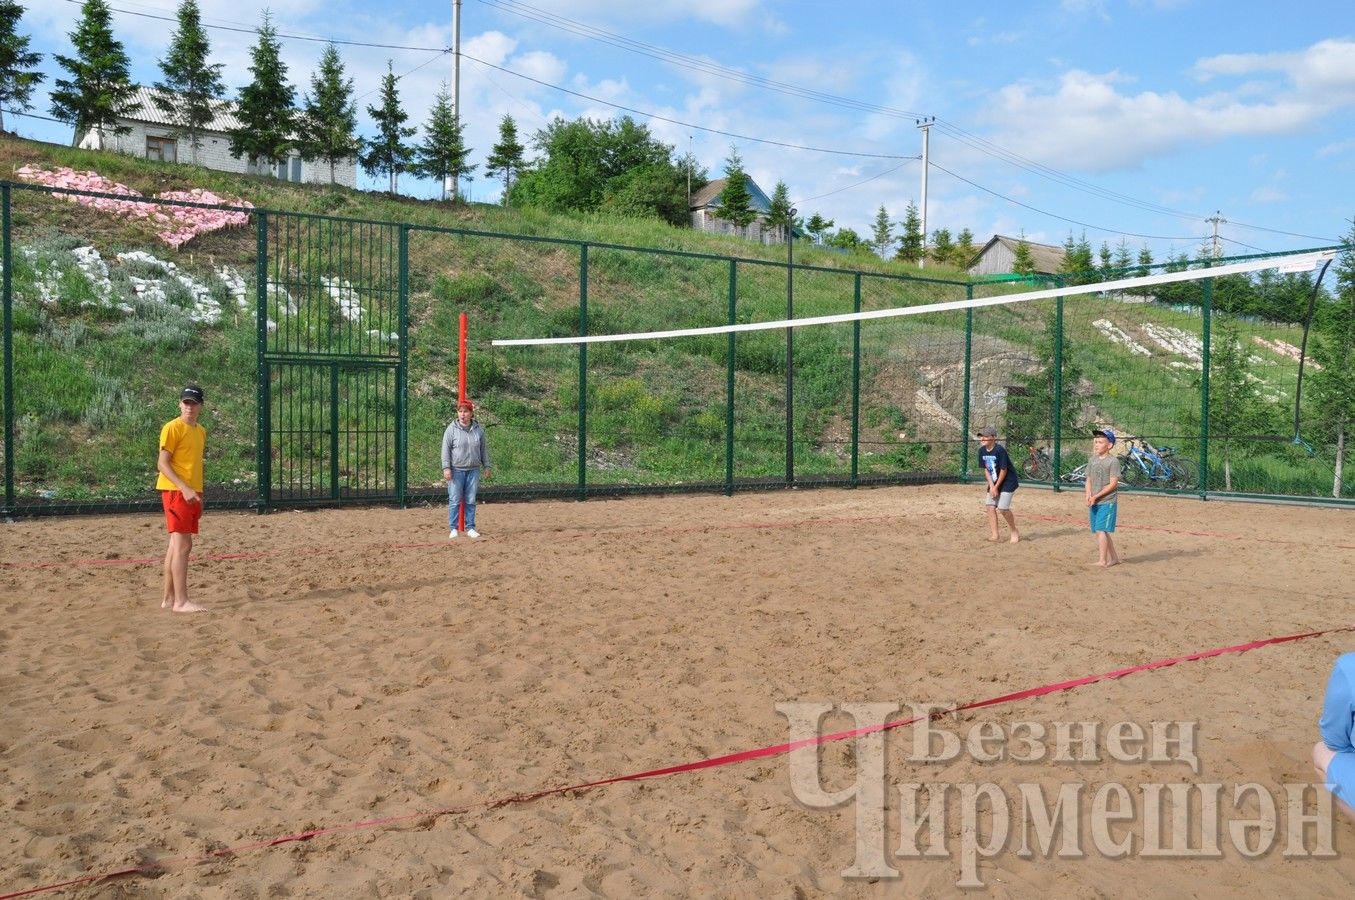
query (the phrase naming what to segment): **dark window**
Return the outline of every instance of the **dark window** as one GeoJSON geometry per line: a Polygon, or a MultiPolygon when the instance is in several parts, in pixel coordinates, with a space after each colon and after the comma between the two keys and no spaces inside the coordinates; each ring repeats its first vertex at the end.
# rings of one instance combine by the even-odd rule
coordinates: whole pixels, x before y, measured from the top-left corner
{"type": "Polygon", "coordinates": [[[146,158],[151,160],[177,162],[177,141],[173,138],[158,136],[146,136],[146,158]]]}

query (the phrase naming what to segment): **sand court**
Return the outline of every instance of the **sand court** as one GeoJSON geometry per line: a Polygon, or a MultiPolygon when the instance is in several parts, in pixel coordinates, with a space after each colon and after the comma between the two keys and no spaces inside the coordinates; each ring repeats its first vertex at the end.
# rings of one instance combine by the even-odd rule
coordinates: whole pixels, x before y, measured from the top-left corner
{"type": "MultiPolygon", "coordinates": [[[[335,825],[455,807],[788,741],[780,701],[960,703],[1212,648],[1355,623],[1349,511],[1128,495],[1121,499],[1120,568],[1098,570],[1080,493],[1021,489],[1014,506],[1025,542],[989,544],[978,486],[937,486],[483,505],[480,540],[447,542],[444,507],[207,515],[189,577],[206,615],[178,616],[159,610],[163,522],[152,515],[24,521],[0,529],[4,620],[0,620],[0,756],[7,813],[0,825],[0,893],[335,825]]],[[[1254,781],[1284,798],[1283,784],[1313,781],[1308,757],[1332,660],[1355,645],[1352,631],[1188,663],[954,717],[948,727],[962,735],[976,722],[1198,722],[1199,774],[1178,763],[978,761],[967,753],[946,762],[910,761],[911,725],[886,735],[888,845],[899,879],[844,879],[856,845],[853,808],[809,809],[793,796],[785,756],[450,815],[420,817],[70,889],[70,895],[150,897],[736,895],[946,896],[959,894],[959,857],[899,859],[899,783],[1065,784],[1223,783],[1225,807],[1236,785],[1254,781]]],[[[1282,846],[1249,860],[1230,847],[1226,808],[1222,858],[1103,858],[1086,839],[1082,858],[1020,857],[1017,842],[979,867],[993,896],[1117,894],[1127,883],[1151,894],[1348,895],[1355,886],[1355,827],[1334,822],[1335,858],[1285,858],[1282,846]]],[[[852,742],[820,750],[827,784],[850,784],[852,742]]],[[[1141,818],[1119,828],[1141,840],[1141,818]]],[[[960,838],[958,811],[946,839],[960,838]]]]}

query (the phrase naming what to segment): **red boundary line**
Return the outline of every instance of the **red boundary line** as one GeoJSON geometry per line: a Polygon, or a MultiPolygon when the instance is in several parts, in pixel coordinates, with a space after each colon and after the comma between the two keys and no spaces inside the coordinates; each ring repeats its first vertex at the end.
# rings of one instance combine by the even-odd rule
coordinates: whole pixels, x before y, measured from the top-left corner
{"type": "MultiPolygon", "coordinates": [[[[593,537],[610,534],[678,534],[725,530],[752,529],[757,530],[900,520],[911,518],[905,514],[809,519],[666,528],[650,528],[580,531],[566,537],[593,537]]],[[[217,554],[190,557],[195,562],[246,560],[301,553],[349,553],[354,551],[423,549],[455,546],[447,540],[401,543],[382,542],[344,546],[309,546],[260,551],[217,554]]],[[[38,569],[50,569],[74,566],[146,565],[164,562],[162,557],[144,558],[84,559],[44,562],[22,562],[0,561],[0,567],[38,569]]],[[[1120,529],[1295,546],[1299,542],[1258,536],[1122,523],[1120,529]]],[[[1024,518],[1058,524],[1086,525],[1083,519],[1051,516],[1025,515],[1024,518]]],[[[1335,549],[1355,550],[1355,545],[1328,544],[1335,549]]],[[[497,539],[482,537],[481,541],[497,539]]]]}
{"type": "MultiPolygon", "coordinates": [[[[621,782],[660,777],[781,755],[803,748],[894,729],[918,721],[920,716],[809,738],[646,771],[514,795],[467,805],[355,822],[278,836],[196,855],[183,856],[26,889],[0,895],[0,900],[8,900],[121,876],[162,872],[172,867],[191,865],[246,852],[331,834],[381,826],[405,821],[461,814],[477,809],[489,809],[526,802],[572,791],[581,791],[621,782]]],[[[1270,638],[1156,661],[1109,672],[1041,686],[956,706],[933,714],[938,717],[1078,688],[1105,680],[1198,660],[1337,633],[1355,631],[1355,624],[1317,631],[1270,638]]]]}

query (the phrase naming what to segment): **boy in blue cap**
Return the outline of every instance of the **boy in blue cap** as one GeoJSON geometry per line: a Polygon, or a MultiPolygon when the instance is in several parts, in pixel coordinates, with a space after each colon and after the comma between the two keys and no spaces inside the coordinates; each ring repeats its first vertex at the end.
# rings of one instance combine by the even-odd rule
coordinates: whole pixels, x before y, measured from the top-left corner
{"type": "Polygon", "coordinates": [[[1120,560],[1114,546],[1112,536],[1115,529],[1117,508],[1117,492],[1121,471],[1120,460],[1110,452],[1117,440],[1114,431],[1108,428],[1093,431],[1093,456],[1086,465],[1085,499],[1089,512],[1090,529],[1097,537],[1099,556],[1097,565],[1109,567],[1120,564],[1120,560]]]}

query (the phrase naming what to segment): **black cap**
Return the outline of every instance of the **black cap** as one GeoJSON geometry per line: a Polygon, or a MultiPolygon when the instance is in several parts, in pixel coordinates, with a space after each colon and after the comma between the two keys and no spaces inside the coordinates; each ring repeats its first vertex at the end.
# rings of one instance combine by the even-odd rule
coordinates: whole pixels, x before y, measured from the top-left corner
{"type": "Polygon", "coordinates": [[[182,389],[180,397],[181,400],[187,400],[199,404],[204,403],[204,394],[201,388],[195,384],[189,384],[182,389]]]}

